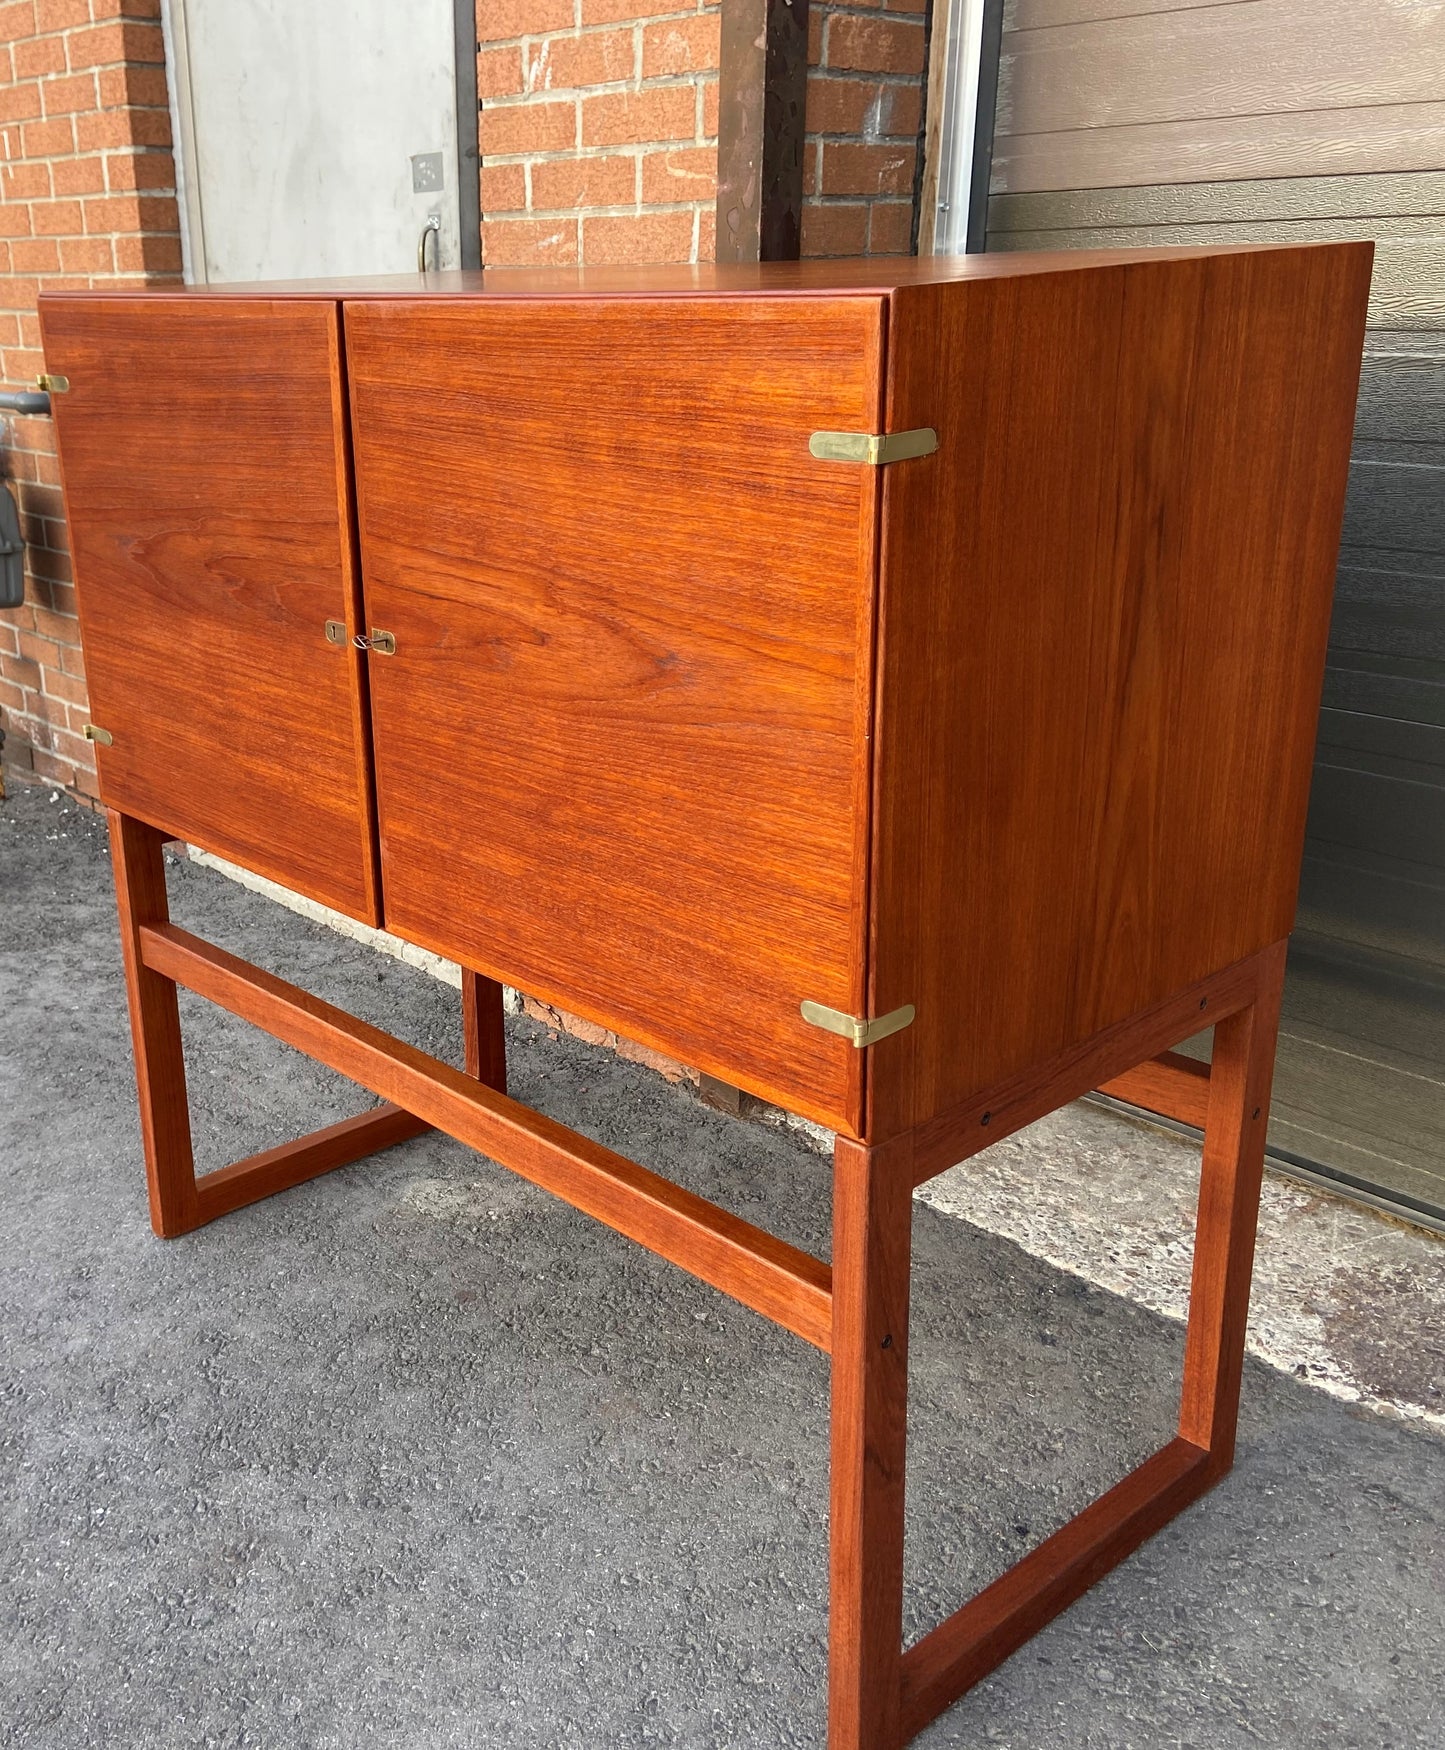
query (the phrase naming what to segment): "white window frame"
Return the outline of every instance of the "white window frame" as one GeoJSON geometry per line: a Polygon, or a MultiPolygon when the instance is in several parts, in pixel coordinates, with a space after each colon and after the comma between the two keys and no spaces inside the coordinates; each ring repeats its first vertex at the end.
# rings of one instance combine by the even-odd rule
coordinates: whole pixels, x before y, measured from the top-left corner
{"type": "Polygon", "coordinates": [[[953,255],[983,250],[1003,0],[934,0],[919,253],[953,255]]]}

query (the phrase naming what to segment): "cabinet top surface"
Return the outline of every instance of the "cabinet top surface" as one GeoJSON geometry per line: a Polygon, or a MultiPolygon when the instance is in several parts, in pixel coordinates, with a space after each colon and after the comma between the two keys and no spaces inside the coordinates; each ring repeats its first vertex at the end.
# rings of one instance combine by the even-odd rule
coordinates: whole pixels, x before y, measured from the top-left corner
{"type": "Polygon", "coordinates": [[[396,298],[522,299],[791,296],[886,295],[901,287],[1011,277],[1291,248],[1338,248],[1350,245],[1261,243],[1230,246],[994,253],[955,257],[881,257],[736,264],[683,264],[433,272],[363,277],[193,286],[140,286],[41,295],[71,299],[143,297],[396,298]]]}

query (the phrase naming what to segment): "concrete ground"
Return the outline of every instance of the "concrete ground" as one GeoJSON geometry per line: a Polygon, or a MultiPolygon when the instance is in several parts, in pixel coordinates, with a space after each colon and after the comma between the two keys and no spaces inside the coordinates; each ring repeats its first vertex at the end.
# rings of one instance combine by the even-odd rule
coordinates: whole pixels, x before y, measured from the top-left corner
{"type": "MultiPolygon", "coordinates": [[[[442,1750],[452,1746],[822,1745],[826,1614],[826,1361],[810,1349],[449,1140],[425,1137],[168,1244],[149,1235],[108,868],[99,822],[41,790],[22,790],[0,808],[0,1332],[0,1745],[442,1750]]],[[[1445,1442],[1427,1426],[1382,1418],[1252,1361],[1246,1371],[1239,1461],[1233,1474],[917,1740],[1024,1747],[1436,1746],[1445,1741],[1445,1442]]],[[[908,1569],[909,1635],[920,1632],[1167,1437],[1178,1380],[1181,1327],[935,1207],[917,1207],[908,1569]]],[[[827,1251],[826,1164],[800,1138],[711,1112],[685,1087],[516,1017],[510,1038],[515,1093],[804,1245],[827,1251]]],[[[455,998],[427,975],[347,942],[192,864],[172,878],[176,918],[430,1050],[459,1059],[455,998]]],[[[364,1107],[366,1096],[226,1016],[184,1000],[200,1164],[211,1166],[364,1107]]]]}

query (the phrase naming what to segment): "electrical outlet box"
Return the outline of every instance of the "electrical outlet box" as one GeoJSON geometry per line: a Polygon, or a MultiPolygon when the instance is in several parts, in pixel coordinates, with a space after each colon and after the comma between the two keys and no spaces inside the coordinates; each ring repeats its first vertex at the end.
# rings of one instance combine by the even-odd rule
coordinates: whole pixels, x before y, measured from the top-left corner
{"type": "Polygon", "coordinates": [[[444,185],[443,155],[440,151],[412,155],[410,159],[412,174],[413,193],[425,193],[441,190],[444,185]]]}

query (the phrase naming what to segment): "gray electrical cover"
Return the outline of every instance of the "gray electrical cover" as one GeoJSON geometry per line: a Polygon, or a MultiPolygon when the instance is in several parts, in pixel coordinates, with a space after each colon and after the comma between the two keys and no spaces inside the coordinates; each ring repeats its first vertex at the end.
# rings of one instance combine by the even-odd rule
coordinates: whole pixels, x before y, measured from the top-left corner
{"type": "Polygon", "coordinates": [[[0,609],[16,607],[24,601],[24,544],[16,505],[8,484],[0,482],[0,549],[0,609]]]}

